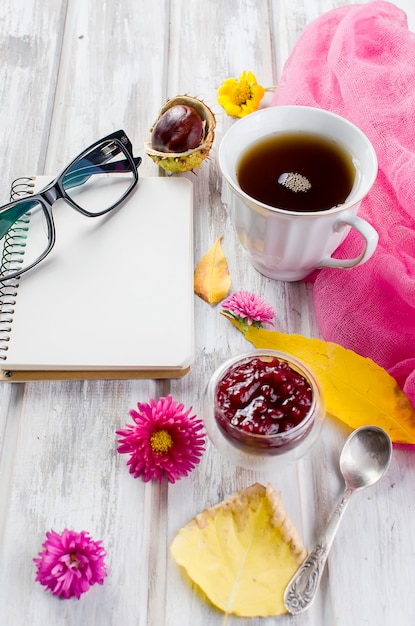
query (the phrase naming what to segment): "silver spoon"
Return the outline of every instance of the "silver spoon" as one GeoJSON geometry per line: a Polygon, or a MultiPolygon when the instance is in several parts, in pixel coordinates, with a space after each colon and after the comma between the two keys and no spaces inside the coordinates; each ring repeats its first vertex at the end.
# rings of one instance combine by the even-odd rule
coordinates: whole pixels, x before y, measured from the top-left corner
{"type": "Polygon", "coordinates": [[[325,564],[331,547],[342,518],[351,497],[355,491],[361,490],[376,483],[385,473],[390,463],[392,452],[392,445],[389,436],[383,429],[373,426],[364,426],[354,431],[345,442],[340,458],[340,468],[345,481],[345,489],[343,495],[333,512],[325,529],[311,552],[302,564],[287,586],[284,596],[285,607],[291,614],[297,614],[306,610],[314,600],[325,564]]]}

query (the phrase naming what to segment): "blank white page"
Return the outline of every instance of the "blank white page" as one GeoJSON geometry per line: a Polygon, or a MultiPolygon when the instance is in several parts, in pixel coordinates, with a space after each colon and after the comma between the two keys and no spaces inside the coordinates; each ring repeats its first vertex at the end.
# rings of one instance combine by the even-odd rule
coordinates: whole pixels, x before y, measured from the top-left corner
{"type": "MultiPolygon", "coordinates": [[[[6,360],[2,369],[19,370],[161,370],[186,370],[193,360],[193,185],[188,179],[178,177],[140,178],[137,188],[125,204],[102,217],[85,217],[61,200],[54,204],[53,211],[56,229],[56,242],[52,251],[41,264],[21,277],[18,292],[6,360]]],[[[50,179],[40,176],[35,180],[38,189],[50,179]]]]}

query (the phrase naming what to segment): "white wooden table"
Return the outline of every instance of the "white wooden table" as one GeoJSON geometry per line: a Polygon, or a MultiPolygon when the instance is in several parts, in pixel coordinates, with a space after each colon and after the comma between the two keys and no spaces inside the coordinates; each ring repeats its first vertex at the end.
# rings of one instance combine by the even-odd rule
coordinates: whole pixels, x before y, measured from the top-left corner
{"type": "MultiPolygon", "coordinates": [[[[7,626],[115,625],[130,626],[206,626],[222,624],[224,616],[197,595],[186,582],[168,551],[175,533],[198,512],[258,480],[271,481],[280,493],[307,547],[311,548],[342,489],[337,458],[349,430],[328,419],[315,450],[295,467],[279,472],[257,473],[228,465],[209,444],[201,463],[189,477],[172,485],[135,481],[128,473],[124,458],[116,452],[115,430],[129,421],[128,412],[138,402],[169,393],[201,415],[202,391],[211,372],[226,357],[250,346],[214,308],[194,296],[196,357],[190,373],[181,380],[3,383],[0,387],[0,624],[7,626]],[[34,558],[40,549],[46,530],[87,529],[94,538],[104,540],[110,571],[103,587],[96,585],[80,600],[60,601],[35,582],[34,558]]],[[[195,197],[194,253],[196,261],[221,234],[233,281],[232,290],[249,289],[274,305],[282,331],[319,336],[313,313],[311,287],[303,284],[285,284],[262,278],[247,262],[236,241],[228,215],[216,157],[217,145],[232,121],[216,103],[216,90],[223,80],[250,68],[263,86],[277,84],[284,62],[305,25],[331,8],[345,4],[339,0],[2,0],[0,11],[0,123],[2,146],[0,153],[0,202],[7,202],[10,181],[23,173],[56,173],[81,149],[117,128],[125,128],[139,154],[158,109],[168,97],[184,93],[204,98],[217,115],[216,143],[211,158],[192,179],[195,197]]],[[[415,623],[415,464],[412,452],[396,449],[388,474],[378,485],[356,496],[339,531],[315,604],[303,616],[260,619],[229,618],[228,625],[291,624],[313,626],[408,626],[415,623]]],[[[415,31],[415,5],[412,0],[396,0],[396,4],[407,11],[411,29],[415,31]]],[[[159,175],[158,169],[145,154],[140,175],[159,175]]]]}

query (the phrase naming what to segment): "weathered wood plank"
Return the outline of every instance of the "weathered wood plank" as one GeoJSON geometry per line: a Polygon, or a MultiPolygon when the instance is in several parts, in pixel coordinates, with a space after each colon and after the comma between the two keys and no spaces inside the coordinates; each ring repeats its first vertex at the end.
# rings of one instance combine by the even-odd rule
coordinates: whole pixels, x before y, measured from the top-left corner
{"type": "MultiPolygon", "coordinates": [[[[348,429],[330,419],[326,422],[315,450],[295,466],[264,472],[234,468],[209,443],[201,463],[188,478],[172,485],[134,481],[126,468],[126,459],[117,454],[115,430],[129,421],[128,412],[138,402],[169,393],[203,417],[203,391],[211,373],[224,358],[252,347],[220,314],[220,306],[210,306],[195,295],[196,359],[190,373],[179,381],[128,381],[46,382],[0,386],[0,612],[9,626],[83,624],[139,626],[211,626],[223,623],[223,617],[192,588],[171,557],[169,546],[178,529],[197,513],[255,481],[271,482],[281,491],[285,504],[309,548],[316,539],[343,487],[337,462],[348,429]],[[103,587],[95,587],[79,601],[59,602],[35,583],[32,559],[38,552],[46,529],[84,528],[103,541],[108,553],[109,575],[103,587]]],[[[10,180],[23,173],[59,171],[83,146],[117,128],[124,127],[138,154],[161,105],[168,98],[185,92],[203,98],[217,117],[216,141],[210,158],[196,174],[186,174],[194,184],[194,243],[195,263],[220,234],[232,277],[232,290],[246,289],[261,295],[276,308],[278,330],[318,337],[310,285],[281,283],[261,277],[249,264],[235,236],[228,212],[229,192],[222,182],[216,157],[220,139],[233,122],[216,103],[216,91],[224,79],[250,69],[265,86],[277,83],[287,56],[307,23],[332,7],[347,4],[342,0],[235,0],[211,2],[175,0],[65,1],[3,0],[0,24],[0,87],[3,115],[3,134],[1,202],[7,200],[10,180]]],[[[386,478],[372,490],[355,497],[336,540],[316,603],[307,613],[296,618],[281,617],[280,625],[317,626],[361,624],[412,624],[415,614],[411,583],[415,545],[412,531],[415,499],[412,451],[397,450],[386,478]]],[[[229,618],[228,625],[271,626],[276,620],[229,618]]],[[[411,29],[415,29],[415,5],[409,0],[395,2],[407,11],[411,29]]],[[[143,154],[142,175],[160,175],[157,167],[143,154]]]]}

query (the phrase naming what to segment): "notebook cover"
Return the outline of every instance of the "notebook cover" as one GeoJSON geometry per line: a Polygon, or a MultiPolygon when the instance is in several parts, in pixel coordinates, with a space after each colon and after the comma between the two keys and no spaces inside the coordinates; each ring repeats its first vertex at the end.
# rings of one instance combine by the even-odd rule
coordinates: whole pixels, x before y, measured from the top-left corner
{"type": "MultiPolygon", "coordinates": [[[[12,381],[42,378],[96,378],[177,377],[187,372],[193,360],[193,239],[192,183],[187,178],[173,177],[140,178],[138,186],[126,203],[104,216],[92,218],[83,216],[61,200],[53,208],[56,231],[56,242],[52,251],[40,265],[20,278],[6,356],[2,365],[3,379],[12,381]]],[[[42,187],[50,178],[36,177],[36,188],[42,187]]]]}

